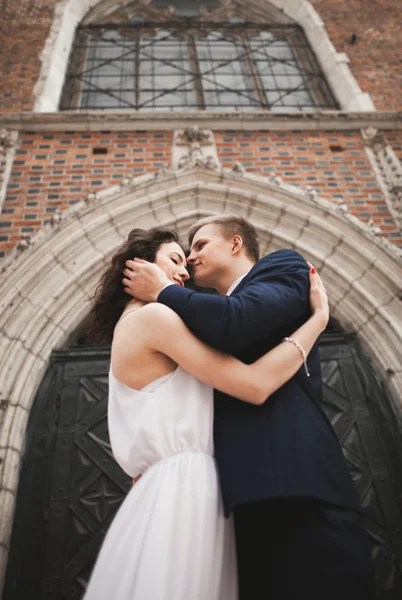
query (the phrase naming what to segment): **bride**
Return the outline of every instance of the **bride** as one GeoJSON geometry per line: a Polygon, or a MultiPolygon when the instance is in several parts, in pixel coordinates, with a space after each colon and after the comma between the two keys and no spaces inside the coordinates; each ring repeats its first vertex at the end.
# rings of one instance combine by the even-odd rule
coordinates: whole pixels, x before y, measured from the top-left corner
{"type": "MultiPolygon", "coordinates": [[[[213,449],[213,387],[255,406],[255,411],[304,364],[299,350],[292,344],[283,342],[251,365],[247,365],[204,344],[191,333],[177,314],[164,305],[156,303],[146,304],[125,294],[121,279],[126,260],[135,257],[156,263],[175,284],[182,285],[189,279],[185,255],[175,232],[160,226],[147,230],[134,229],[112,259],[111,265],[104,273],[95,294],[92,336],[99,341],[112,343],[109,388],[108,420],[111,445],[115,459],[131,478],[142,476],[128,494],[109,528],[90,579],[84,600],[237,600],[236,552],[232,519],[224,519],[213,449]]],[[[329,319],[327,295],[318,275],[313,268],[310,272],[310,298],[312,317],[292,335],[308,353],[329,319]]]]}

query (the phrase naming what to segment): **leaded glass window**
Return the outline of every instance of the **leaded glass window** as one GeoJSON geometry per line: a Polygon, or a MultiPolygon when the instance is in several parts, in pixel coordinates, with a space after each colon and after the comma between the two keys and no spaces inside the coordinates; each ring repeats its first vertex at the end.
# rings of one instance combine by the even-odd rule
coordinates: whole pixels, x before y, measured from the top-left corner
{"type": "Polygon", "coordinates": [[[219,110],[268,110],[277,112],[308,111],[319,109],[336,109],[337,105],[300,26],[284,24],[268,25],[249,23],[235,17],[225,23],[199,21],[187,17],[170,22],[153,22],[137,16],[126,23],[79,26],[77,32],[61,103],[61,109],[135,109],[145,111],[219,110]]]}

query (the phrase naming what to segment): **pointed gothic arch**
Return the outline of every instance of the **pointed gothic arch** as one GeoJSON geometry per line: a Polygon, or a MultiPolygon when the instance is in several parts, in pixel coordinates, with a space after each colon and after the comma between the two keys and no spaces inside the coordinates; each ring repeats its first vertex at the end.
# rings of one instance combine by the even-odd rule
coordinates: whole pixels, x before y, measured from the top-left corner
{"type": "Polygon", "coordinates": [[[3,524],[0,541],[5,553],[11,532],[20,461],[26,426],[32,402],[47,367],[52,350],[63,346],[91,309],[89,301],[99,276],[115,250],[133,227],[146,228],[160,223],[176,228],[184,244],[190,224],[199,217],[222,212],[235,212],[249,218],[257,227],[264,253],[283,247],[294,247],[319,268],[328,290],[333,314],[345,328],[355,331],[377,365],[387,377],[396,400],[402,394],[401,315],[400,286],[402,271],[400,257],[397,250],[373,237],[359,221],[308,191],[284,184],[277,178],[218,169],[196,164],[180,171],[169,170],[141,176],[95,194],[58,217],[35,236],[25,251],[20,247],[4,266],[0,284],[0,346],[1,350],[0,373],[1,406],[4,416],[0,435],[1,465],[0,496],[3,508],[3,524]]]}
{"type": "MultiPolygon", "coordinates": [[[[283,15],[284,19],[298,23],[302,27],[335,96],[342,110],[349,111],[371,111],[375,109],[368,93],[363,93],[348,66],[348,57],[343,53],[337,53],[326,32],[324,24],[310,2],[306,0],[244,0],[241,4],[242,9],[248,16],[257,22],[269,21],[275,15],[283,15]]],[[[35,112],[57,112],[76,28],[80,22],[89,23],[118,9],[122,9],[133,0],[61,0],[56,7],[54,19],[41,57],[42,67],[35,89],[35,112]]],[[[216,11],[222,21],[235,10],[233,0],[220,0],[220,6],[216,11]]],[[[137,0],[140,5],[149,6],[149,0],[137,0]]],[[[212,13],[208,11],[208,18],[214,18],[212,13]]]]}

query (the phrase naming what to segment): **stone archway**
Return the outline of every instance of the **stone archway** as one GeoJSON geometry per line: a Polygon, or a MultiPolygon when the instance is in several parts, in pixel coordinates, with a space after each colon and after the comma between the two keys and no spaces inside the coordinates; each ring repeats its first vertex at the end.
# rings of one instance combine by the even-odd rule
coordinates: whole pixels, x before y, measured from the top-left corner
{"type": "Polygon", "coordinates": [[[15,495],[18,483],[20,458],[31,404],[47,366],[52,349],[62,346],[89,311],[89,300],[99,276],[111,255],[133,226],[146,228],[160,223],[176,229],[184,241],[190,224],[199,217],[220,212],[235,212],[249,218],[258,229],[263,254],[281,247],[294,247],[319,268],[327,287],[334,315],[344,327],[355,331],[382,373],[386,374],[395,399],[402,396],[402,328],[400,290],[402,271],[398,250],[374,237],[358,220],[345,214],[343,210],[307,191],[284,184],[277,178],[190,165],[187,169],[145,175],[91,196],[73,209],[55,217],[53,223],[36,235],[25,250],[21,246],[4,266],[0,286],[0,346],[1,350],[0,377],[2,424],[0,435],[1,467],[1,484],[0,495],[3,508],[3,525],[0,539],[3,556],[1,567],[4,574],[7,550],[12,526],[15,495]]]}
{"type": "MultiPolygon", "coordinates": [[[[342,109],[348,111],[371,111],[375,109],[369,95],[363,92],[354,77],[348,66],[349,60],[345,53],[337,53],[326,32],[324,24],[316,11],[308,0],[246,0],[242,3],[243,11],[256,22],[270,21],[272,10],[276,9],[302,27],[326,77],[342,109]]],[[[57,4],[51,29],[41,56],[42,64],[41,72],[35,87],[35,112],[57,112],[69,58],[77,25],[84,20],[87,24],[99,16],[104,16],[132,2],[132,0],[62,0],[57,4]]],[[[220,6],[216,10],[220,20],[224,20],[236,11],[232,0],[220,0],[220,6]]],[[[149,0],[137,0],[138,5],[148,8],[149,0]]],[[[208,19],[213,20],[212,12],[208,19]]]]}

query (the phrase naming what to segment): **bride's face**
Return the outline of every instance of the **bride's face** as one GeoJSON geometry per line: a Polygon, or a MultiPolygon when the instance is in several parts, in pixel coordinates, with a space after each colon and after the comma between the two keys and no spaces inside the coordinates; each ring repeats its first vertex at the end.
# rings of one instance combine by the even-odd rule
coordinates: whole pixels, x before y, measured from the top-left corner
{"type": "Polygon", "coordinates": [[[169,279],[178,285],[183,286],[185,281],[189,279],[189,275],[186,268],[186,257],[181,247],[175,242],[169,242],[161,245],[156,255],[155,263],[163,270],[169,279]]]}

